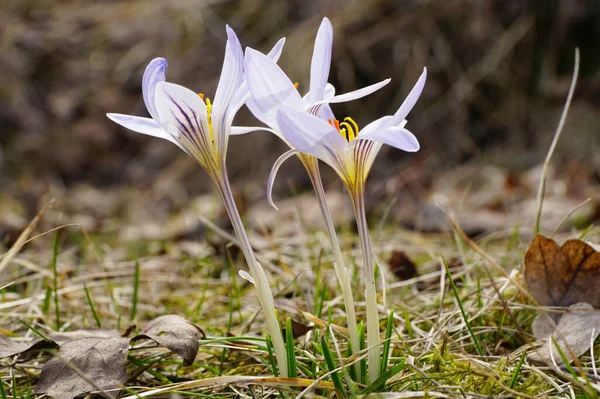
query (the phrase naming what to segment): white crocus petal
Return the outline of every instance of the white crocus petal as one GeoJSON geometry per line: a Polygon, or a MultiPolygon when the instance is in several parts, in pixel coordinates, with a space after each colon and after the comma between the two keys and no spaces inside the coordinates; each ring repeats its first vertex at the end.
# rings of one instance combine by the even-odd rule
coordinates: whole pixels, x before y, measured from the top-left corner
{"type": "Polygon", "coordinates": [[[379,129],[373,130],[365,134],[360,134],[358,139],[370,140],[380,142],[408,152],[416,152],[420,149],[419,143],[415,136],[408,130],[402,127],[391,126],[383,129],[379,129]]]}
{"type": "Polygon", "coordinates": [[[289,143],[291,147],[305,154],[314,156],[324,161],[334,168],[339,173],[343,173],[344,156],[348,147],[348,143],[335,128],[317,117],[305,112],[301,112],[285,107],[281,107],[277,113],[277,122],[284,137],[289,143]]]}
{"type": "Polygon", "coordinates": [[[280,39],[270,51],[267,55],[272,60],[277,63],[282,53],[285,42],[285,37],[280,39]]]}
{"type": "Polygon", "coordinates": [[[253,277],[249,273],[244,270],[239,270],[238,272],[239,276],[253,285],[255,285],[255,281],[253,277]]]}
{"type": "Polygon", "coordinates": [[[323,100],[327,101],[334,97],[336,92],[336,90],[334,86],[330,83],[327,83],[326,87],[325,88],[323,96],[323,100]]]}
{"type": "Polygon", "coordinates": [[[166,75],[166,70],[168,63],[164,58],[155,58],[149,63],[144,72],[142,82],[142,89],[143,99],[147,109],[153,119],[158,119],[158,114],[155,103],[155,93],[156,85],[160,82],[165,81],[166,75]]]}
{"type": "Polygon", "coordinates": [[[154,119],[121,114],[113,113],[108,113],[107,117],[118,124],[126,128],[135,132],[167,140],[175,144],[181,148],[181,146],[176,139],[164,130],[161,124],[154,120],[154,119]]]}
{"type": "MultiPolygon", "coordinates": [[[[251,97],[245,77],[242,83],[237,90],[236,93],[231,101],[230,108],[230,114],[235,114],[251,97]]],[[[278,61],[282,53],[283,47],[285,43],[285,38],[281,38],[275,45],[267,55],[270,58],[276,62],[278,61]]]]}
{"type": "Polygon", "coordinates": [[[157,85],[156,92],[156,104],[160,121],[164,129],[176,138],[179,142],[189,142],[197,147],[210,148],[211,139],[208,126],[206,108],[204,101],[194,92],[182,86],[175,84],[166,82],[162,82],[157,85]]]}
{"type": "Polygon", "coordinates": [[[338,103],[347,102],[367,96],[380,89],[389,83],[392,80],[388,78],[384,80],[369,86],[353,91],[339,95],[336,95],[325,101],[332,103],[338,103]]]}
{"type": "Polygon", "coordinates": [[[243,75],[243,53],[240,42],[232,29],[226,25],[227,37],[228,36],[222,70],[214,100],[211,117],[213,128],[215,144],[219,153],[224,157],[227,145],[227,136],[229,132],[229,128],[237,111],[232,103],[235,95],[242,83],[243,75]]]}
{"type": "Polygon", "coordinates": [[[322,100],[327,82],[330,70],[331,59],[333,39],[333,29],[331,23],[328,18],[324,18],[319,28],[315,41],[311,64],[310,87],[308,101],[310,103],[314,103],[322,100]]]}
{"type": "Polygon", "coordinates": [[[269,203],[274,209],[279,210],[279,208],[275,204],[272,198],[272,192],[275,180],[279,169],[284,162],[298,153],[298,151],[294,149],[287,151],[278,158],[272,168],[268,179],[267,188],[267,198],[269,203]]]}
{"type": "Polygon", "coordinates": [[[394,115],[393,120],[391,124],[398,125],[401,121],[405,119],[416,103],[422,92],[425,84],[427,75],[427,71],[425,67],[424,67],[423,71],[417,82],[402,104],[394,115]]]}
{"type": "Polygon", "coordinates": [[[389,126],[391,122],[393,117],[390,115],[388,115],[377,119],[368,124],[359,131],[358,138],[361,138],[371,132],[385,128],[389,126]]]}
{"type": "Polygon", "coordinates": [[[320,112],[319,117],[325,121],[334,120],[336,119],[334,114],[331,108],[328,104],[323,104],[320,109],[320,112]]]}
{"type": "Polygon", "coordinates": [[[278,136],[282,136],[275,130],[271,129],[267,127],[251,126],[232,126],[231,129],[230,134],[233,135],[241,135],[257,131],[265,131],[269,132],[278,136]]]}
{"type": "Polygon", "coordinates": [[[255,116],[264,123],[272,127],[277,127],[276,116],[277,108],[282,105],[300,110],[304,109],[301,97],[291,81],[275,62],[265,55],[251,48],[246,48],[245,63],[246,79],[248,86],[253,98],[246,103],[248,107],[255,116]]]}

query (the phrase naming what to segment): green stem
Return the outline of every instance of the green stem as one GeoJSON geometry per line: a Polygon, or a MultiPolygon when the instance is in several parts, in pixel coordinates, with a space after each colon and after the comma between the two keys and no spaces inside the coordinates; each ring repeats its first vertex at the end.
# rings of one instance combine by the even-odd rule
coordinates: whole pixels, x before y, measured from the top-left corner
{"type": "Polygon", "coordinates": [[[235,202],[225,168],[223,168],[223,173],[218,177],[213,180],[223,200],[227,212],[239,241],[241,249],[247,262],[251,276],[252,276],[265,319],[267,324],[267,328],[272,341],[279,370],[279,374],[283,377],[288,377],[287,358],[285,346],[282,334],[276,314],[274,304],[273,295],[263,268],[256,259],[251,245],[235,202]]]}
{"type": "Polygon", "coordinates": [[[368,367],[369,382],[373,382],[378,378],[379,374],[380,347],[379,324],[376,290],[375,279],[375,271],[371,249],[371,245],[364,203],[364,189],[360,185],[350,192],[354,208],[363,259],[365,275],[365,286],[366,315],[367,325],[368,367]]]}
{"type": "MultiPolygon", "coordinates": [[[[358,326],[356,316],[353,294],[351,284],[344,261],[336,231],[327,202],[319,169],[317,159],[300,153],[299,157],[307,171],[313,185],[326,226],[327,233],[331,242],[333,252],[335,260],[334,265],[334,269],[341,289],[346,310],[346,315],[349,333],[350,343],[352,347],[352,353],[356,353],[360,350],[358,334],[358,326]]],[[[358,362],[355,366],[359,373],[358,362]]]]}

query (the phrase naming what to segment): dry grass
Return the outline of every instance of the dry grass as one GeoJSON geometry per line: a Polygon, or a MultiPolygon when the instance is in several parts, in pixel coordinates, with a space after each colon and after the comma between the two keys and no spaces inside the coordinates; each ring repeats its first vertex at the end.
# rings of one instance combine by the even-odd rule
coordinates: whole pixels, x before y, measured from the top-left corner
{"type": "MultiPolygon", "coordinates": [[[[335,353],[345,354],[347,342],[343,327],[344,315],[331,265],[332,260],[322,232],[306,226],[299,217],[286,220],[288,234],[252,233],[253,240],[264,265],[269,269],[280,315],[308,324],[318,318],[334,329],[318,327],[296,340],[298,363],[304,366],[297,381],[264,378],[271,374],[264,343],[255,340],[265,332],[253,289],[235,273],[244,266],[224,229],[209,223],[205,239],[188,238],[173,227],[164,229],[163,236],[152,237],[152,225],[133,226],[122,220],[113,227],[107,221],[105,231],[87,235],[80,225],[59,228],[57,297],[60,325],[56,325],[52,263],[53,233],[37,237],[18,252],[0,278],[0,286],[13,283],[1,291],[0,318],[3,333],[24,338],[33,334],[19,320],[23,320],[43,332],[96,327],[83,285],[87,287],[102,327],[123,330],[165,313],[181,314],[207,331],[194,365],[186,368],[175,355],[166,356],[163,348],[133,350],[150,369],[128,383],[124,395],[171,387],[175,392],[224,397],[243,395],[262,397],[280,390],[297,396],[308,385],[312,393],[332,394],[330,374],[324,369],[322,357],[313,347],[326,334],[335,353]],[[138,299],[134,300],[136,264],[139,268],[138,299]]],[[[436,395],[440,397],[523,396],[596,396],[597,378],[592,357],[584,355],[577,370],[585,379],[560,369],[521,362],[522,355],[538,346],[530,333],[530,322],[537,313],[536,305],[528,299],[519,270],[530,236],[517,232],[484,236],[466,243],[453,233],[426,234],[406,231],[384,222],[374,233],[375,251],[386,276],[385,302],[380,298],[383,329],[388,310],[395,310],[390,362],[393,374],[378,391],[436,395]],[[385,264],[392,250],[403,249],[418,265],[419,276],[398,282],[385,264]],[[445,257],[457,291],[455,295],[442,263],[445,257]],[[460,313],[459,300],[467,320],[460,313]]],[[[45,352],[1,361],[2,380],[9,392],[14,381],[20,396],[30,392],[49,353],[45,352]]],[[[360,252],[353,246],[356,240],[353,231],[342,226],[341,239],[346,254],[355,264],[356,285],[360,286],[360,252]]],[[[69,222],[74,219],[57,206],[47,211],[34,235],[49,228],[42,221],[69,222]]],[[[205,210],[201,220],[218,220],[217,198],[203,197],[205,210]]],[[[132,192],[119,194],[134,201],[142,209],[152,199],[141,199],[132,192]]],[[[195,210],[190,204],[187,217],[174,218],[184,226],[195,210]]],[[[358,318],[364,318],[364,305],[358,297],[358,318]]],[[[591,240],[599,238],[600,232],[597,228],[587,234],[591,240]]],[[[159,390],[147,392],[149,396],[164,397],[159,390]]],[[[353,363],[337,359],[339,367],[353,363]]],[[[129,366],[130,374],[135,375],[137,367],[129,366]]],[[[357,386],[357,392],[374,387],[357,386]]]]}

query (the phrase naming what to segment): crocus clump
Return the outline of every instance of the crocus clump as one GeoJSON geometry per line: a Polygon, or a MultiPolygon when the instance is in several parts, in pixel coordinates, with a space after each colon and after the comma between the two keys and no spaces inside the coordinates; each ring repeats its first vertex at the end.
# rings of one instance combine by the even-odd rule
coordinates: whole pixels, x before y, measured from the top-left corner
{"type": "Polygon", "coordinates": [[[324,220],[334,256],[334,268],[343,296],[349,332],[349,343],[354,353],[360,349],[353,289],[328,207],[319,170],[319,159],[333,168],[347,189],[353,204],[363,258],[366,310],[369,381],[373,382],[379,377],[380,338],[375,269],[364,203],[365,185],[372,165],[383,143],[408,152],[419,151],[419,143],[413,134],[405,128],[406,118],[420,96],[426,81],[426,69],[395,114],[378,118],[361,129],[352,117],[337,120],[328,104],[357,100],[384,87],[390,79],[338,96],[334,87],[328,82],[333,42],[333,29],[329,20],[324,18],[317,33],[311,64],[309,91],[303,96],[277,63],[285,40],[280,40],[267,55],[248,47],[244,53],[234,31],[227,26],[227,42],[222,72],[213,102],[202,94],[165,81],[166,60],[158,58],[150,62],[143,76],[142,93],[150,118],[108,113],[110,119],[131,130],[171,141],[199,163],[208,173],[224,203],[249,268],[249,275],[243,273],[255,286],[272,341],[280,374],[288,377],[288,360],[267,276],[255,257],[231,191],[226,166],[226,159],[229,136],[265,129],[278,136],[291,148],[275,162],[267,186],[267,198],[273,206],[272,189],[277,171],[282,163],[293,156],[298,157],[311,179],[324,220]],[[265,127],[233,127],[233,118],[244,103],[265,127]]]}

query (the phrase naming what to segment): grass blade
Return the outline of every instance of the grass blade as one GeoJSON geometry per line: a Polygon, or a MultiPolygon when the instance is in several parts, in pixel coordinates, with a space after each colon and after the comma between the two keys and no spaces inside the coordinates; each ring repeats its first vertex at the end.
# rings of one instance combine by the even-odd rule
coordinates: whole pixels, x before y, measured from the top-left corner
{"type": "Polygon", "coordinates": [[[365,389],[359,393],[363,395],[377,391],[381,388],[385,386],[385,382],[393,376],[403,370],[407,366],[404,360],[400,361],[402,362],[396,364],[378,377],[375,381],[365,388],[365,389]]]}
{"type": "Polygon", "coordinates": [[[130,316],[130,320],[132,321],[135,319],[137,310],[138,297],[139,293],[140,273],[140,266],[138,261],[137,260],[135,264],[134,275],[134,282],[133,289],[132,304],[130,316]]]}
{"type": "Polygon", "coordinates": [[[524,351],[518,363],[509,385],[509,389],[513,389],[516,384],[521,367],[524,362],[527,352],[528,351],[524,351]]]}
{"type": "MultiPolygon", "coordinates": [[[[365,348],[365,334],[364,323],[361,321],[358,326],[358,334],[360,347],[360,351],[363,351],[365,348]]],[[[366,379],[367,370],[366,363],[366,359],[364,359],[360,361],[360,369],[359,382],[361,383],[365,383],[366,379]]]]}
{"type": "Polygon", "coordinates": [[[285,336],[286,340],[285,340],[287,356],[289,378],[297,378],[297,367],[295,353],[294,340],[291,319],[288,317],[285,324],[286,326],[285,336]]]}
{"type": "Polygon", "coordinates": [[[269,362],[271,366],[273,374],[275,377],[279,377],[279,374],[273,351],[273,344],[271,339],[269,335],[267,333],[266,338],[266,342],[268,353],[269,362]]]}
{"type": "Polygon", "coordinates": [[[380,367],[380,375],[384,374],[387,370],[388,363],[390,351],[392,330],[393,330],[393,318],[394,314],[392,309],[390,312],[388,317],[386,330],[380,367]]]}
{"type": "Polygon", "coordinates": [[[55,310],[56,328],[57,332],[60,328],[61,323],[60,322],[60,312],[58,296],[58,282],[57,263],[59,237],[57,231],[54,236],[53,249],[52,263],[53,273],[53,282],[54,300],[55,310]]]}
{"type": "Polygon", "coordinates": [[[449,270],[446,260],[442,256],[442,259],[445,269],[447,275],[450,281],[451,286],[454,294],[459,306],[463,319],[472,338],[477,351],[480,356],[485,356],[483,349],[482,349],[478,340],[472,329],[469,321],[464,310],[464,308],[457,289],[449,270]]]}
{"type": "Polygon", "coordinates": [[[339,391],[343,397],[346,397],[345,393],[340,376],[336,370],[336,366],[331,352],[324,337],[321,340],[322,351],[328,369],[331,374],[331,378],[334,385],[339,391]]]}
{"type": "Polygon", "coordinates": [[[568,112],[570,107],[578,76],[580,60],[579,48],[575,48],[575,64],[571,83],[563,111],[560,118],[559,123],[555,132],[554,137],[548,152],[543,165],[537,197],[537,205],[538,205],[534,235],[538,234],[540,230],[541,213],[542,209],[545,192],[547,169],[563,129],[568,112]]]}
{"type": "Polygon", "coordinates": [[[84,282],[84,289],[86,297],[92,313],[93,317],[98,328],[101,328],[101,322],[97,314],[93,303],[88,289],[86,284],[84,282]]]}

